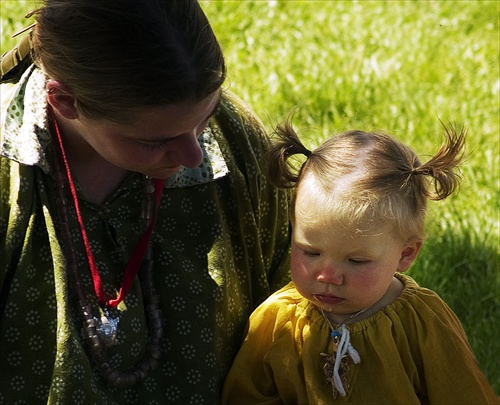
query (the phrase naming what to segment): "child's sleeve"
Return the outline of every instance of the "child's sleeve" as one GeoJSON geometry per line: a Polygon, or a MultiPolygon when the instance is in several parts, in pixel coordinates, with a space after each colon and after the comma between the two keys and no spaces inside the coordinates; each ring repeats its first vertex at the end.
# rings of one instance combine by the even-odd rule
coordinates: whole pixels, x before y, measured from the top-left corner
{"type": "Polygon", "coordinates": [[[282,403],[274,381],[274,371],[266,359],[273,348],[273,343],[277,320],[278,311],[276,306],[270,305],[266,302],[256,309],[250,318],[246,337],[239,352],[236,357],[225,382],[222,395],[222,405],[234,404],[236,405],[255,404],[277,405],[282,403]]]}
{"type": "Polygon", "coordinates": [[[480,368],[469,344],[461,323],[451,309],[436,295],[430,292],[425,301],[425,307],[433,309],[420,319],[418,338],[416,344],[420,350],[427,397],[430,404],[499,404],[500,400],[480,368]]]}

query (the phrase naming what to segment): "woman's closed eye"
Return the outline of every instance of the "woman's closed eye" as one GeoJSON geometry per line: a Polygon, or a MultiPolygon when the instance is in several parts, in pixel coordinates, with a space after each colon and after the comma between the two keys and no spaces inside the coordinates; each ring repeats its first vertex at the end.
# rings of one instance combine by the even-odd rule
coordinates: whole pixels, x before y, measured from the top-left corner
{"type": "Polygon", "coordinates": [[[138,141],[141,146],[142,147],[148,150],[152,151],[160,149],[166,146],[169,142],[169,140],[161,140],[163,141],[153,142],[138,141]]]}
{"type": "MultiPolygon", "coordinates": [[[[169,138],[156,141],[137,140],[142,147],[150,151],[158,150],[164,148],[168,144],[174,141],[184,135],[180,135],[169,138]]],[[[211,117],[207,117],[200,125],[196,135],[198,137],[204,132],[207,127],[211,117]]]]}

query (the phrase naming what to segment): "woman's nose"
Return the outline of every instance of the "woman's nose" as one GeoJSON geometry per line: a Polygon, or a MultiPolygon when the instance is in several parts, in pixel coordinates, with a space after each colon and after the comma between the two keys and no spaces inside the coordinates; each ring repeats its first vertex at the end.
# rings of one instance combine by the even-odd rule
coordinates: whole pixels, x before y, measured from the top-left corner
{"type": "Polygon", "coordinates": [[[202,149],[198,141],[197,133],[194,130],[193,132],[179,137],[178,141],[175,146],[171,151],[170,157],[176,165],[192,168],[199,166],[202,161],[203,157],[202,149]]]}

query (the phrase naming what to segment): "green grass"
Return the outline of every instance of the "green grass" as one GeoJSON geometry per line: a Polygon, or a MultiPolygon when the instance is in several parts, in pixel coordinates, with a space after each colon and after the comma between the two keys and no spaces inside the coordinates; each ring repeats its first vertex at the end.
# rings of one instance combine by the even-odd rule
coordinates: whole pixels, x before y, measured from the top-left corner
{"type": "MultiPolygon", "coordinates": [[[[392,133],[412,146],[423,159],[434,152],[441,140],[439,119],[465,124],[469,131],[468,148],[471,156],[463,167],[464,180],[459,193],[446,201],[430,204],[428,238],[420,257],[409,272],[419,283],[436,291],[444,298],[461,319],[478,360],[496,390],[500,393],[500,239],[499,224],[500,146],[499,1],[250,1],[202,1],[203,6],[225,51],[229,72],[227,86],[251,105],[269,129],[281,121],[296,106],[295,125],[312,147],[330,135],[350,128],[381,129],[392,133]]],[[[1,0],[2,52],[14,44],[8,37],[12,32],[32,22],[21,17],[35,4],[30,1],[9,1],[1,0]]]]}

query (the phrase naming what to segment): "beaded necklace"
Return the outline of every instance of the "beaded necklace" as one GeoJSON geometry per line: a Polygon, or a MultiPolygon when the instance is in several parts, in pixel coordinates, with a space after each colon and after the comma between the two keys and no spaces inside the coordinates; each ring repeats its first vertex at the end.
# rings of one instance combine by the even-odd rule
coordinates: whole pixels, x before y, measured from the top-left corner
{"type": "Polygon", "coordinates": [[[164,334],[164,317],[159,305],[160,299],[154,286],[152,244],[150,239],[156,219],[156,215],[163,189],[164,180],[155,179],[145,176],[143,184],[144,196],[140,218],[143,234],[128,263],[118,298],[110,300],[106,300],[81,216],[76,191],[67,160],[60,131],[53,111],[51,116],[54,129],[57,136],[57,143],[53,149],[57,168],[56,175],[58,198],[58,210],[61,222],[64,249],[73,289],[78,299],[78,308],[83,320],[82,336],[86,342],[90,356],[96,365],[99,373],[110,385],[118,387],[129,387],[144,379],[149,371],[157,368],[161,352],[161,340],[164,334]],[[106,350],[116,343],[116,336],[119,319],[110,317],[108,309],[116,307],[126,296],[137,273],[139,275],[148,323],[148,341],[146,355],[131,370],[122,371],[111,366],[106,350]],[[96,317],[86,297],[79,271],[68,218],[66,195],[66,186],[69,186],[87,256],[96,295],[103,311],[101,318],[96,317]],[[155,204],[152,196],[155,192],[155,204]],[[64,174],[61,165],[66,169],[64,174]]]}

